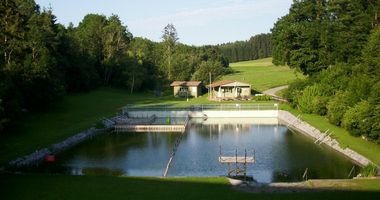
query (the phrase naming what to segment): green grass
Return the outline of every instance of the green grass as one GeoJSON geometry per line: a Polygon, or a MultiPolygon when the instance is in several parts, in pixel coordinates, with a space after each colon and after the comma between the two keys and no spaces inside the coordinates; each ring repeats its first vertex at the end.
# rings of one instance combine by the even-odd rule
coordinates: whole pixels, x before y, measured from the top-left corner
{"type": "Polygon", "coordinates": [[[221,79],[226,80],[235,80],[245,82],[252,84],[252,88],[258,91],[262,91],[278,86],[286,85],[298,78],[303,78],[302,74],[298,73],[286,66],[274,66],[272,63],[272,58],[267,58],[258,60],[251,61],[247,61],[235,63],[231,63],[230,66],[235,72],[235,73],[225,76],[221,79]]]}
{"type": "Polygon", "coordinates": [[[0,163],[3,163],[18,156],[28,154],[40,148],[46,147],[50,144],[60,141],[91,126],[97,121],[103,117],[113,115],[119,111],[117,110],[129,101],[138,101],[138,97],[129,98],[125,92],[113,89],[103,88],[89,93],[73,95],[69,95],[53,105],[46,108],[42,111],[35,113],[26,114],[20,120],[16,128],[11,133],[7,133],[6,136],[2,136],[0,143],[0,163]]]}
{"type": "Polygon", "coordinates": [[[329,123],[327,118],[325,117],[313,114],[306,114],[302,113],[298,110],[292,108],[286,104],[282,104],[280,108],[284,110],[287,110],[295,115],[301,115],[301,119],[307,122],[311,125],[323,132],[329,129],[329,130],[333,132],[332,137],[338,141],[342,147],[348,147],[367,157],[368,158],[377,165],[380,166],[380,145],[374,143],[370,141],[365,140],[359,137],[355,137],[349,134],[347,130],[329,123]]]}
{"type": "MultiPolygon", "coordinates": [[[[54,175],[0,175],[0,189],[2,199],[81,199],[145,199],[149,200],[154,199],[181,199],[185,200],[216,199],[220,200],[227,199],[304,199],[312,200],[317,199],[374,199],[379,196],[380,184],[380,180],[356,180],[340,182],[339,184],[349,185],[340,191],[318,192],[296,193],[249,193],[233,189],[228,183],[225,178],[171,178],[165,179],[161,178],[139,177],[115,177],[93,176],[76,176],[54,175]]],[[[312,187],[318,188],[317,185],[312,187]]]]}

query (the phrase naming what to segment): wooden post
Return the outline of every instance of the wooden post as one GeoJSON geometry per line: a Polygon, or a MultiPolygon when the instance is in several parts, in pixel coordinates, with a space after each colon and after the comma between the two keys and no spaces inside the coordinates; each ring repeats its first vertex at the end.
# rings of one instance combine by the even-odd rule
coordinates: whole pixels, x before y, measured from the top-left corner
{"type": "Polygon", "coordinates": [[[247,151],[245,148],[245,156],[244,169],[244,179],[246,182],[246,178],[247,164],[246,160],[247,156],[247,151]]]}
{"type": "Polygon", "coordinates": [[[237,148],[235,151],[235,157],[236,155],[235,159],[236,157],[235,168],[235,176],[237,176],[238,172],[237,168],[238,169],[237,155],[237,148]]]}

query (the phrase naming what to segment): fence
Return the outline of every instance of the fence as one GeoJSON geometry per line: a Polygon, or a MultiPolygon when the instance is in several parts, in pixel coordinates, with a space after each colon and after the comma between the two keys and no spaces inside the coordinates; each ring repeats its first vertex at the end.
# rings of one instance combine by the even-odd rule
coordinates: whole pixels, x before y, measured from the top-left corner
{"type": "Polygon", "coordinates": [[[183,106],[171,105],[155,105],[143,106],[129,105],[125,106],[122,110],[123,114],[127,112],[134,111],[200,111],[200,112],[212,110],[233,111],[239,111],[241,110],[246,111],[255,110],[253,111],[268,110],[278,110],[278,104],[202,104],[200,105],[183,106]]]}

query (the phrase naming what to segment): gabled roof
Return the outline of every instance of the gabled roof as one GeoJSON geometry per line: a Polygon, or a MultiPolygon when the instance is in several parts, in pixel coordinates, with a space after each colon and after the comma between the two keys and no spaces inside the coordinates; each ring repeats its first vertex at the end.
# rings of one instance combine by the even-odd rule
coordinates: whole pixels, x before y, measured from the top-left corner
{"type": "Polygon", "coordinates": [[[214,87],[225,86],[250,86],[250,84],[237,81],[233,80],[224,80],[216,82],[215,82],[210,85],[207,85],[207,87],[216,88],[214,87]]]}
{"type": "Polygon", "coordinates": [[[170,86],[173,86],[171,87],[176,86],[199,86],[201,83],[201,81],[175,81],[173,82],[172,82],[170,86]]]}

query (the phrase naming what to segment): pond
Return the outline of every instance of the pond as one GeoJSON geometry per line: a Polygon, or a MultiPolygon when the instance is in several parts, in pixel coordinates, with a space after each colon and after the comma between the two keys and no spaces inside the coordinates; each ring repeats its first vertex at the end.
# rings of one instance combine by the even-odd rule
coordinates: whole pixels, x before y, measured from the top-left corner
{"type": "MultiPolygon", "coordinates": [[[[336,152],[326,147],[315,144],[313,140],[299,133],[293,132],[283,125],[249,119],[224,119],[202,121],[191,120],[188,127],[181,140],[168,173],[169,176],[223,176],[227,174],[228,167],[217,162],[221,147],[223,153],[238,151],[239,156],[244,156],[244,150],[247,149],[250,155],[254,151],[256,163],[248,165],[247,174],[260,182],[295,181],[300,181],[306,168],[308,168],[308,178],[347,178],[354,165],[358,170],[359,168],[349,160],[336,152]]],[[[51,173],[64,173],[78,175],[89,174],[139,176],[162,176],[176,141],[181,133],[107,133],[93,138],[57,156],[57,161],[53,164],[43,164],[39,170],[51,173]]]]}

